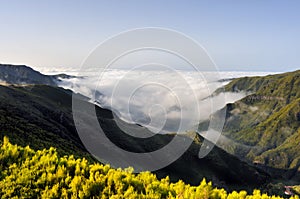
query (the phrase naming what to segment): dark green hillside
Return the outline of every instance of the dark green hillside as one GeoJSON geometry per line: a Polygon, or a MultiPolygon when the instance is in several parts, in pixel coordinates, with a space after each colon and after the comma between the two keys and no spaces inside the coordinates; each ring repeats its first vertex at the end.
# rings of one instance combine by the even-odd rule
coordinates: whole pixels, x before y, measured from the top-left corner
{"type": "MultiPolygon", "coordinates": [[[[71,109],[72,92],[61,88],[42,85],[26,86],[27,87],[11,86],[0,86],[0,121],[1,137],[5,136],[9,136],[11,141],[22,146],[30,145],[35,149],[49,148],[51,146],[56,147],[60,155],[71,154],[83,157],[89,157],[78,136],[75,129],[71,109]]],[[[208,156],[202,159],[197,158],[200,147],[199,137],[198,141],[193,143],[186,153],[178,160],[167,167],[156,172],[159,177],[164,177],[168,175],[173,182],[182,179],[189,183],[198,184],[204,176],[209,180],[214,180],[215,184],[224,186],[229,189],[233,188],[242,189],[260,188],[267,180],[267,175],[243,162],[237,158],[216,147],[208,156]]],[[[95,107],[99,116],[99,122],[109,138],[117,145],[129,151],[141,152],[152,151],[162,147],[170,141],[173,137],[172,135],[155,135],[151,139],[147,140],[132,137],[121,131],[117,126],[112,116],[111,111],[95,107]]],[[[144,131],[145,127],[140,127],[136,125],[131,125],[144,131]]],[[[87,102],[82,102],[92,106],[96,106],[87,102]]]]}
{"type": "Polygon", "coordinates": [[[264,77],[248,77],[235,79],[226,86],[226,90],[235,92],[244,91],[252,93],[236,103],[227,105],[227,115],[226,124],[224,130],[224,134],[235,141],[242,144],[247,147],[236,146],[228,150],[228,151],[252,162],[265,165],[276,168],[289,169],[298,169],[300,164],[300,133],[300,71],[286,73],[275,75],[271,75],[264,77]]]}
{"type": "Polygon", "coordinates": [[[58,148],[59,153],[64,154],[69,154],[72,152],[76,155],[87,155],[83,146],[78,136],[74,125],[70,107],[71,99],[71,91],[68,91],[61,88],[39,85],[22,87],[16,86],[0,86],[0,120],[1,138],[5,135],[9,136],[13,142],[17,143],[22,146],[25,146],[29,144],[35,149],[40,149],[44,147],[49,147],[54,146],[58,148]]]}

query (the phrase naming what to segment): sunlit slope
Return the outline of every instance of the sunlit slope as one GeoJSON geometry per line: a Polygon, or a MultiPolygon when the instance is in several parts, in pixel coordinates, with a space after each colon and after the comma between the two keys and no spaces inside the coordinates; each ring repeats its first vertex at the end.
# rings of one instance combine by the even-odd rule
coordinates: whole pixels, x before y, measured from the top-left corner
{"type": "Polygon", "coordinates": [[[241,157],[256,163],[266,165],[271,167],[289,169],[298,169],[300,162],[300,133],[300,71],[286,73],[275,75],[271,75],[264,77],[248,77],[236,79],[226,85],[226,90],[236,92],[245,91],[251,94],[237,102],[227,106],[227,115],[226,124],[224,130],[224,134],[228,137],[239,143],[243,144],[236,147],[232,147],[229,151],[241,157]]]}
{"type": "MultiPolygon", "coordinates": [[[[141,173],[137,175],[132,174],[132,169],[119,170],[113,169],[108,165],[90,164],[84,159],[76,159],[72,156],[59,157],[55,148],[46,149],[35,151],[28,147],[21,147],[10,143],[6,137],[5,137],[1,145],[0,152],[0,194],[2,198],[152,198],[186,198],[190,199],[195,198],[271,198],[280,198],[275,196],[271,197],[266,195],[257,190],[253,191],[253,195],[247,195],[246,191],[227,193],[224,189],[218,188],[214,188],[211,183],[208,183],[204,180],[196,186],[191,186],[181,181],[175,183],[171,183],[168,177],[158,180],[155,175],[148,172],[141,173]]],[[[293,198],[300,198],[297,195],[293,198]]]]}

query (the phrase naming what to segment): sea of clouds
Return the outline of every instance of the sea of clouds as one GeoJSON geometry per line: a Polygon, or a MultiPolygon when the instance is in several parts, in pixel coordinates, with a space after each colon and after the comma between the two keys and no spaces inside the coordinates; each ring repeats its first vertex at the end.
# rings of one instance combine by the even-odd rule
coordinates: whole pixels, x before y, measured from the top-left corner
{"type": "MultiPolygon", "coordinates": [[[[140,70],[110,69],[100,74],[91,72],[79,78],[61,79],[59,86],[72,90],[77,93],[83,94],[91,99],[90,101],[97,104],[102,107],[111,109],[123,120],[127,122],[139,124],[146,127],[155,133],[172,132],[183,132],[193,130],[198,126],[199,122],[207,120],[216,111],[221,109],[228,103],[232,103],[246,96],[244,92],[236,93],[228,93],[214,94],[215,91],[225,85],[233,78],[248,76],[263,76],[271,73],[265,72],[202,72],[186,71],[164,70],[140,70]]],[[[65,73],[81,76],[74,71],[65,73]]],[[[51,74],[48,70],[46,73],[51,74]]]]}

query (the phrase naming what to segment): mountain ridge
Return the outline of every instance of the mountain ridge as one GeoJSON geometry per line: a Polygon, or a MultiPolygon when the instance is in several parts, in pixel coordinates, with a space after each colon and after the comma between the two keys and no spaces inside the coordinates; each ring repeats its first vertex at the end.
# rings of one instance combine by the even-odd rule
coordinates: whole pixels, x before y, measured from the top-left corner
{"type": "Polygon", "coordinates": [[[23,85],[38,84],[56,86],[58,86],[58,82],[61,82],[60,78],[67,79],[72,78],[76,78],[76,76],[66,75],[68,74],[47,75],[43,74],[38,71],[35,70],[28,66],[24,65],[1,64],[0,65],[0,83],[1,81],[7,84],[23,85]]]}

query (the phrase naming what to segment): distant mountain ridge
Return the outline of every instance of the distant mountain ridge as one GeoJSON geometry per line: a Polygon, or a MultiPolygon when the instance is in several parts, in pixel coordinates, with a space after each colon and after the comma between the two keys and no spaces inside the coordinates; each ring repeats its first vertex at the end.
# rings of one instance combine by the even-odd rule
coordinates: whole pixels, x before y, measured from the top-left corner
{"type": "Polygon", "coordinates": [[[4,64],[0,64],[0,82],[4,82],[8,84],[38,84],[46,85],[57,86],[57,82],[60,81],[60,78],[72,78],[76,76],[70,76],[65,74],[51,75],[45,75],[25,65],[18,65],[4,64]]]}

